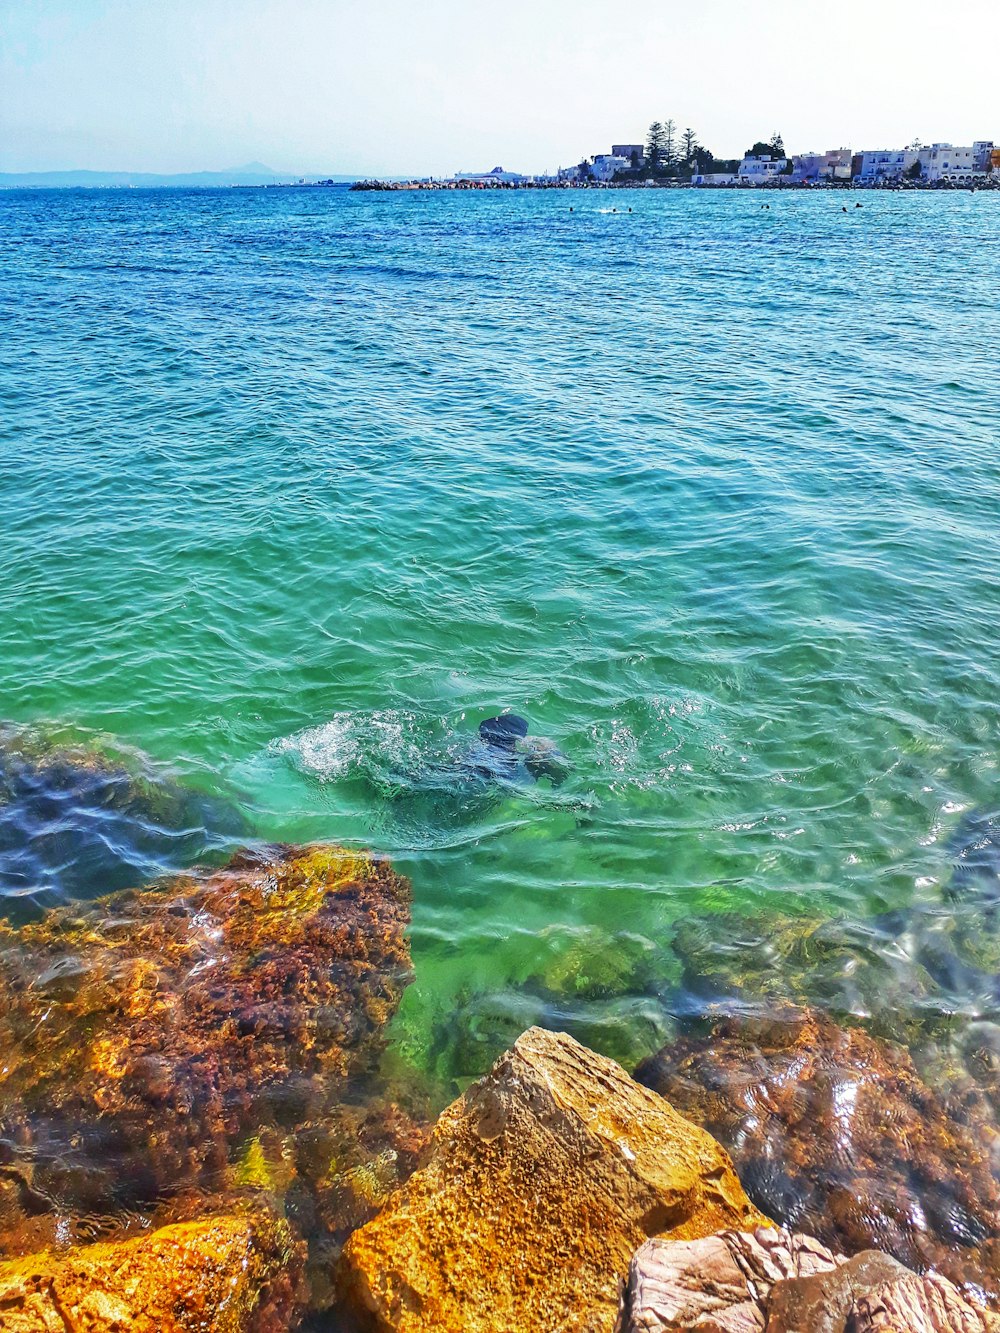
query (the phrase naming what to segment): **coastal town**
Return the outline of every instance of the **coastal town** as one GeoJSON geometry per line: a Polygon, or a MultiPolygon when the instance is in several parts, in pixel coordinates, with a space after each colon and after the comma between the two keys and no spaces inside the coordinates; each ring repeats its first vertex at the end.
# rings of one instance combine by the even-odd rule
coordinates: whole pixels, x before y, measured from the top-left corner
{"type": "Polygon", "coordinates": [[[693,129],[678,132],[673,121],[651,124],[645,143],[613,143],[609,152],[598,152],[552,174],[523,174],[497,166],[487,171],[458,172],[451,178],[358,181],[352,189],[373,190],[660,187],[731,188],[782,188],[849,187],[901,189],[1000,189],[1000,149],[993,140],[983,139],[962,147],[940,141],[926,145],[915,139],[905,147],[856,150],[846,147],[789,154],[779,133],[751,145],[740,159],[718,159],[700,143],[693,129]]]}

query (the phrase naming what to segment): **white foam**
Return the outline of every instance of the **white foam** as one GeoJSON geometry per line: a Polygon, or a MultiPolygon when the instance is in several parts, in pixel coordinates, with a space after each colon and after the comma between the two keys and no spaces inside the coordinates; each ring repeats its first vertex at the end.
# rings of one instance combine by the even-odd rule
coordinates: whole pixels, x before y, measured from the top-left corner
{"type": "Polygon", "coordinates": [[[286,753],[299,768],[325,781],[332,781],[342,777],[357,760],[359,745],[351,714],[337,714],[328,722],[305,730],[293,736],[280,739],[273,744],[277,752],[286,753]]]}
{"type": "Polygon", "coordinates": [[[336,781],[355,769],[365,769],[377,776],[384,776],[387,771],[419,771],[425,761],[423,748],[418,740],[418,722],[413,715],[401,710],[377,710],[364,713],[337,712],[329,721],[273,742],[272,749],[287,756],[300,771],[326,782],[336,781]]]}

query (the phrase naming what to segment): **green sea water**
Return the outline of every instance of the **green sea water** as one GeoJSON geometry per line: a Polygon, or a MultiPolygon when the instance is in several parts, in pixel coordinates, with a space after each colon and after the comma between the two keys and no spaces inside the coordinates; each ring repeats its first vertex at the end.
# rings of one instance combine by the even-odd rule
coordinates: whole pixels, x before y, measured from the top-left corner
{"type": "MultiPolygon", "coordinates": [[[[399,194],[278,190],[10,192],[0,195],[0,514],[0,718],[101,733],[143,752],[197,789],[239,805],[254,838],[346,841],[384,851],[413,882],[413,982],[391,1034],[401,1065],[459,1086],[533,1020],[564,1027],[628,1063],[655,1049],[695,1001],[676,932],[684,922],[711,946],[720,919],[816,915],[857,922],[938,903],[953,873],[954,838],[968,812],[1000,808],[1000,428],[998,422],[1000,196],[977,194],[838,194],[726,192],[399,194]],[[469,782],[461,761],[481,719],[506,709],[523,715],[573,762],[565,784],[469,782]]],[[[883,937],[878,952],[888,978],[910,963],[883,937]]],[[[952,993],[947,1003],[982,1011],[982,995],[952,993]]]]}

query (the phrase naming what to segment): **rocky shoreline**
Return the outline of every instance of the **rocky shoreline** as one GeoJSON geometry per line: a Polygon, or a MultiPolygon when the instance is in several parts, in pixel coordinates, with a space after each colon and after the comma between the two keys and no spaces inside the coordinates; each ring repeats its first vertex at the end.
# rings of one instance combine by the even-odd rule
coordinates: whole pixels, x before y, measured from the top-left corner
{"type": "MultiPolygon", "coordinates": [[[[988,1023],[962,1028],[958,1047],[935,980],[958,969],[994,994],[997,830],[973,818],[947,908],[864,926],[869,952],[880,930],[920,960],[922,1015],[910,1052],[881,1032],[875,994],[891,1007],[897,998],[843,923],[715,918],[711,951],[694,927],[679,927],[691,995],[700,987],[706,1004],[633,1074],[564,1033],[531,1026],[435,1120],[427,1090],[392,1075],[384,1056],[389,1025],[411,980],[409,884],[383,859],[338,846],[251,846],[216,868],[172,872],[143,886],[64,902],[0,931],[0,1330],[22,1333],[137,1329],[160,1333],[281,1333],[302,1326],[387,1333],[517,1333],[525,1329],[591,1333],[759,1333],[1000,1330],[999,1088],[988,1023]],[[803,1003],[805,972],[824,1007],[803,1003]]],[[[64,827],[86,847],[95,810],[113,805],[121,832],[133,818],[168,832],[176,798],[104,756],[0,733],[0,792],[15,833],[0,845],[0,873],[21,873],[25,831],[60,791],[64,827]]],[[[122,835],[120,849],[130,876],[136,839],[122,835]]],[[[98,877],[118,874],[114,860],[99,862],[98,877]]]]}
{"type": "MultiPolygon", "coordinates": [[[[330,1326],[379,1333],[510,1333],[539,1328],[598,1333],[859,1333],[877,1330],[995,1333],[1000,1321],[974,1281],[966,1293],[939,1270],[913,1271],[884,1251],[861,1245],[838,1252],[761,1214],[745,1192],[728,1154],[712,1137],[614,1064],[563,1035],[530,1028],[481,1080],[440,1116],[420,1165],[350,1237],[331,1269],[330,1326]]],[[[246,1199],[191,1222],[161,1226],[145,1237],[44,1252],[0,1264],[0,1326],[12,1333],[133,1328],[153,1332],[277,1333],[297,1326],[312,1302],[305,1272],[306,1246],[272,1204],[246,1199]]]]}

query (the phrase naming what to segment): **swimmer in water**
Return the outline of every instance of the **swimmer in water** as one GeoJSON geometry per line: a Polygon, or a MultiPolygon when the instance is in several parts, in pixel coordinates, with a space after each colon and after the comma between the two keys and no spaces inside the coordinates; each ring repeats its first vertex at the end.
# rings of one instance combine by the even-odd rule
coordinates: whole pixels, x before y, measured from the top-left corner
{"type": "Polygon", "coordinates": [[[554,785],[560,785],[568,775],[571,766],[555,743],[548,739],[529,735],[527,719],[514,714],[505,714],[483,720],[479,726],[479,744],[472,759],[472,766],[478,777],[514,781],[522,767],[535,782],[545,777],[554,785]]]}

